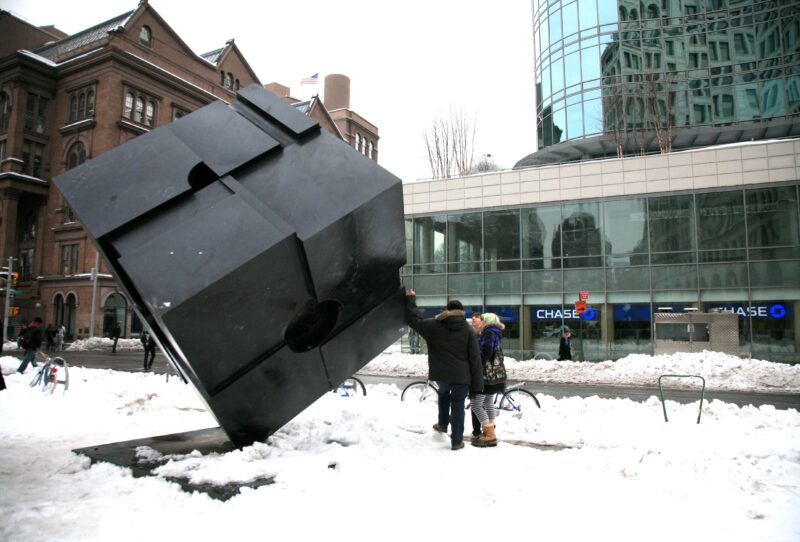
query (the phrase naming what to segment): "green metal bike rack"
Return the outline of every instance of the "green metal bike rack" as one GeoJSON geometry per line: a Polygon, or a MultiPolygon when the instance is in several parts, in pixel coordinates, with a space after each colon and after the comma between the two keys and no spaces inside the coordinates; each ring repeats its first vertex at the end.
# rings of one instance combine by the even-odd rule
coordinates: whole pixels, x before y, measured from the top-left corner
{"type": "Polygon", "coordinates": [[[667,414],[662,385],[662,379],[667,378],[696,378],[702,380],[702,385],[700,397],[699,411],[697,419],[697,424],[701,423],[700,422],[702,412],[702,408],[706,383],[705,379],[701,376],[697,375],[664,374],[659,377],[658,382],[659,392],[665,420],[665,422],[668,422],[667,414]]]}

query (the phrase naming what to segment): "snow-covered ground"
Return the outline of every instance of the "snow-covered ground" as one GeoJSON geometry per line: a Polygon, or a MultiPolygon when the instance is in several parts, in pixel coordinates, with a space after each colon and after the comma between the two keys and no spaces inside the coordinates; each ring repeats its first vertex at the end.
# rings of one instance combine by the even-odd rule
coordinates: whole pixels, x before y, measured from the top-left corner
{"type": "MultiPolygon", "coordinates": [[[[558,399],[539,394],[542,410],[498,417],[498,448],[451,451],[447,437],[431,430],[436,407],[399,401],[399,389],[389,385],[368,386],[367,397],[344,398],[328,393],[265,442],[222,455],[172,457],[150,477],[133,478],[129,470],[104,463],[93,465],[71,449],[216,425],[191,387],[160,375],[71,367],[70,390],[49,395],[29,386],[33,371],[17,376],[18,357],[0,357],[8,388],[0,393],[0,541],[222,539],[394,540],[484,536],[545,540],[655,540],[798,541],[800,532],[800,413],[768,407],[739,407],[719,401],[704,402],[701,423],[697,425],[698,403],[683,405],[667,401],[670,422],[664,422],[661,404],[655,396],[646,402],[577,397],[558,399]],[[167,475],[220,485],[275,475],[275,484],[249,489],[223,503],[203,493],[184,493],[167,475]]],[[[665,373],[702,374],[716,389],[751,389],[798,392],[798,371],[792,366],[709,355],[700,358],[686,355],[663,357],[634,356],[609,364],[556,362],[508,363],[510,372],[531,380],[653,384],[652,376],[665,373]]],[[[424,357],[392,352],[379,356],[363,370],[372,374],[425,374],[424,357]]],[[[153,450],[140,449],[141,457],[152,457],[153,450]]]]}

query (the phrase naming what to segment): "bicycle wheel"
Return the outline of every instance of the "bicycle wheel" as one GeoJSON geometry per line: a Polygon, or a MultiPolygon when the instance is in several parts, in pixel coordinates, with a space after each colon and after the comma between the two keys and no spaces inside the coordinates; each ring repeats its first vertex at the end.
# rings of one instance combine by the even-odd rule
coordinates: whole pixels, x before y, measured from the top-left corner
{"type": "Polygon", "coordinates": [[[425,381],[416,381],[418,382],[413,382],[404,388],[401,394],[401,401],[431,402],[437,400],[437,389],[432,385],[425,381]]]}
{"type": "Polygon", "coordinates": [[[338,389],[339,395],[343,397],[364,396],[366,395],[366,389],[364,383],[359,379],[355,377],[351,377],[344,380],[338,389]]]}
{"type": "Polygon", "coordinates": [[[499,405],[500,410],[508,412],[521,413],[531,411],[535,408],[541,408],[538,400],[532,392],[519,388],[508,391],[501,398],[499,405]]]}
{"type": "Polygon", "coordinates": [[[533,359],[536,360],[553,360],[553,358],[550,354],[543,352],[539,352],[538,354],[537,352],[533,359]]]}

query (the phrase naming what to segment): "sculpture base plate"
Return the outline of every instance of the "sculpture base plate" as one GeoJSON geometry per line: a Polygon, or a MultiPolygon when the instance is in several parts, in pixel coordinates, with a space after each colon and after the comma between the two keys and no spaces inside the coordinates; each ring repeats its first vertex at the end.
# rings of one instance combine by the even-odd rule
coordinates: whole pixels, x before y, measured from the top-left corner
{"type": "MultiPolygon", "coordinates": [[[[205,455],[213,453],[223,454],[237,449],[236,445],[231,441],[220,426],[193,431],[150,437],[75,449],[75,453],[89,457],[92,463],[106,462],[123,467],[130,468],[134,477],[154,476],[153,471],[168,460],[169,456],[188,454],[196,450],[205,455]],[[162,454],[163,460],[137,458],[136,450],[142,446],[146,446],[162,454]]],[[[261,478],[246,482],[230,482],[224,485],[205,484],[195,484],[184,478],[164,477],[164,479],[178,484],[186,492],[200,491],[215,499],[225,501],[239,494],[240,487],[256,488],[274,482],[274,477],[261,478]]]]}

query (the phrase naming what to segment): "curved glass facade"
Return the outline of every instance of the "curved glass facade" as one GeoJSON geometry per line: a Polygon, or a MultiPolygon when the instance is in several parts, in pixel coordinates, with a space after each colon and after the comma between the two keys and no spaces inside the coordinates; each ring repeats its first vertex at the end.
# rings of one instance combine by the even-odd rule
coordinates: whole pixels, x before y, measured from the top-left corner
{"type": "Polygon", "coordinates": [[[800,132],[800,123],[785,120],[800,116],[800,2],[793,0],[532,0],[537,102],[538,155],[548,161],[656,150],[668,134],[676,148],[746,139],[787,135],[800,132]],[[719,127],[774,121],[783,126],[768,134],[763,124],[758,135],[730,129],[721,140],[719,127]],[[575,145],[561,145],[561,153],[541,152],[566,141],[575,145]],[[702,132],[716,135],[702,138],[702,132]],[[585,144],[593,139],[599,141],[592,145],[585,144]]]}
{"type": "Polygon", "coordinates": [[[800,186],[796,182],[763,187],[558,202],[503,209],[474,210],[405,218],[408,264],[403,269],[403,284],[418,291],[417,304],[433,317],[451,299],[460,299],[468,311],[496,312],[507,326],[504,350],[516,359],[556,356],[561,329],[568,326],[582,340],[581,360],[617,359],[633,352],[653,353],[652,314],[660,310],[681,311],[688,306],[708,311],[717,308],[737,313],[740,318],[740,349],[760,359],[800,362],[800,186]],[[573,310],[580,290],[588,290],[590,311],[581,318],[573,310]]]}

